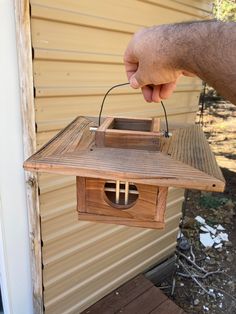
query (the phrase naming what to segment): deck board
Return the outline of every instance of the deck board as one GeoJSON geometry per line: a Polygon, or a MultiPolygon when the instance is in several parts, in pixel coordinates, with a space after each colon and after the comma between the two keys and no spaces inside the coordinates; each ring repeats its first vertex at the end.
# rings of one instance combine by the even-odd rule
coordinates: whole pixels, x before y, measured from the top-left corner
{"type": "Polygon", "coordinates": [[[114,314],[118,313],[127,314],[158,314],[173,314],[184,314],[185,312],[180,308],[163,293],[160,289],[156,287],[147,279],[143,275],[139,275],[126,283],[103,298],[82,313],[83,314],[114,314]]]}

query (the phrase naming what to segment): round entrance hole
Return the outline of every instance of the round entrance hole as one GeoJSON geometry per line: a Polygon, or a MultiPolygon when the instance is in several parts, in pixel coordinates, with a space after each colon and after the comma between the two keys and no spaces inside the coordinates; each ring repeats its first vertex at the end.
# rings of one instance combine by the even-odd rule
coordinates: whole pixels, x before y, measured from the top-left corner
{"type": "Polygon", "coordinates": [[[133,206],[136,202],[139,196],[139,193],[137,188],[134,184],[127,181],[123,182],[123,181],[116,180],[118,181],[109,181],[105,183],[104,187],[105,201],[111,206],[120,209],[127,209],[133,206]]]}

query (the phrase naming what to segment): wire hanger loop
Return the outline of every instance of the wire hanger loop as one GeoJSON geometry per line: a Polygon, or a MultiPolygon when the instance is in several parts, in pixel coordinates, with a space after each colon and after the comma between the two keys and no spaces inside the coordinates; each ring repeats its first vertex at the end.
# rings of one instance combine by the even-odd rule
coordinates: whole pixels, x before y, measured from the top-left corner
{"type": "MultiPolygon", "coordinates": [[[[104,106],[104,105],[106,98],[111,91],[116,88],[119,87],[131,84],[128,82],[125,83],[117,84],[111,87],[105,94],[103,98],[99,113],[98,120],[98,126],[102,125],[101,124],[101,119],[104,106]]],[[[163,101],[161,101],[161,104],[164,112],[166,128],[165,135],[165,137],[169,137],[169,128],[167,114],[163,101]]]]}

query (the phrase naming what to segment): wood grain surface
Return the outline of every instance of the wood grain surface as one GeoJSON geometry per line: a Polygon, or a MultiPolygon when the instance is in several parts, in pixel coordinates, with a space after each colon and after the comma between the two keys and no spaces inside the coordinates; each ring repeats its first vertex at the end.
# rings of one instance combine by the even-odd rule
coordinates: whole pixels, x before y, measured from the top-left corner
{"type": "Polygon", "coordinates": [[[194,125],[183,128],[174,129],[170,138],[161,138],[160,151],[156,151],[103,147],[99,148],[94,145],[94,132],[90,131],[89,127],[95,124],[94,122],[84,117],[78,117],[35,154],[27,160],[24,164],[25,169],[33,171],[63,174],[85,177],[118,180],[127,180],[136,183],[141,183],[151,185],[180,187],[211,191],[223,191],[225,186],[225,182],[218,166],[202,131],[199,126],[194,125]]]}
{"type": "Polygon", "coordinates": [[[129,206],[119,206],[115,204],[111,204],[104,193],[104,187],[107,180],[86,178],[86,179],[77,177],[77,208],[80,220],[93,220],[103,222],[107,222],[115,224],[119,223],[124,225],[149,228],[160,228],[164,227],[164,215],[166,207],[167,192],[168,188],[164,187],[159,188],[156,186],[150,186],[141,184],[137,184],[136,187],[139,194],[137,200],[129,206]]]}
{"type": "Polygon", "coordinates": [[[99,314],[97,313],[108,314],[123,313],[128,314],[132,313],[139,314],[184,314],[185,312],[179,307],[163,293],[160,289],[156,287],[143,275],[139,275],[126,283],[103,298],[82,313],[83,314],[99,314]]]}
{"type": "Polygon", "coordinates": [[[131,118],[113,117],[108,117],[97,130],[95,134],[95,143],[96,147],[102,147],[125,148],[132,149],[151,150],[158,151],[160,148],[160,137],[163,135],[160,131],[160,118],[146,119],[131,118]]]}

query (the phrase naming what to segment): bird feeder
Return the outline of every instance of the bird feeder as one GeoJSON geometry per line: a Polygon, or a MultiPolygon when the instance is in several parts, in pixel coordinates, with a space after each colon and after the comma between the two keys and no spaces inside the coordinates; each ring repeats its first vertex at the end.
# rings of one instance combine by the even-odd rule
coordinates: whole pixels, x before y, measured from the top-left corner
{"type": "Polygon", "coordinates": [[[79,220],[84,220],[150,228],[163,228],[168,191],[168,187],[174,187],[212,191],[224,191],[225,181],[201,129],[198,125],[176,126],[170,128],[170,136],[166,137],[161,128],[161,124],[159,118],[149,119],[110,117],[104,118],[101,126],[97,127],[97,119],[85,117],[78,117],[23,164],[27,171],[34,171],[76,176],[77,186],[77,207],[79,220]]]}

